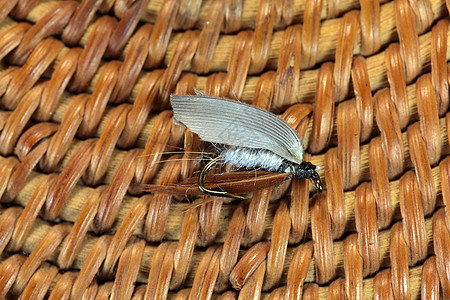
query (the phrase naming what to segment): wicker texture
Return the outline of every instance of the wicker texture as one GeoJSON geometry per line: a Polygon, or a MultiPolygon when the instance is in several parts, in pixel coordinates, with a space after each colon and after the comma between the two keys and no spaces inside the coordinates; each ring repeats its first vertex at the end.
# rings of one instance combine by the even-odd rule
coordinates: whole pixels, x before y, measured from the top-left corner
{"type": "Polygon", "coordinates": [[[260,297],[292,299],[329,298],[371,299],[450,298],[450,144],[448,47],[450,1],[290,0],[283,1],[115,0],[46,1],[26,0],[0,0],[0,298],[98,299],[191,298],[247,299],[260,297]],[[238,189],[258,186],[251,200],[239,202],[217,199],[193,210],[181,196],[162,190],[144,194],[144,184],[173,187],[197,176],[200,156],[194,152],[204,144],[195,136],[173,123],[169,100],[170,93],[191,94],[194,87],[213,95],[238,99],[280,114],[303,137],[308,160],[321,167],[328,191],[317,195],[307,180],[254,177],[252,182],[238,179],[238,189]],[[183,146],[185,154],[167,154],[183,146]],[[275,179],[282,183],[273,188],[275,179]]]}

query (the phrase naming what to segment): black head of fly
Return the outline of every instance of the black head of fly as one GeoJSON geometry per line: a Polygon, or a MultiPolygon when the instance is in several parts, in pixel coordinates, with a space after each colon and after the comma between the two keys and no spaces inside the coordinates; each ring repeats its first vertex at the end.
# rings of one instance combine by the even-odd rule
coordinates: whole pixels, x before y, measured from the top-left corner
{"type": "Polygon", "coordinates": [[[318,167],[312,163],[304,161],[299,164],[286,160],[285,160],[279,168],[278,172],[283,173],[288,173],[292,174],[296,177],[310,179],[314,184],[319,193],[323,192],[323,187],[321,182],[320,177],[317,171],[318,167]]]}

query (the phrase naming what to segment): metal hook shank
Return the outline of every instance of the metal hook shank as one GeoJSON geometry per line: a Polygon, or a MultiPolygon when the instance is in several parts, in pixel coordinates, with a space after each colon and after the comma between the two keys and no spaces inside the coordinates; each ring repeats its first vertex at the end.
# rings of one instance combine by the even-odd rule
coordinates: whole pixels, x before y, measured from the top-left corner
{"type": "Polygon", "coordinates": [[[207,189],[204,185],[204,181],[206,177],[206,176],[210,170],[217,162],[221,160],[221,157],[216,157],[206,164],[204,168],[202,170],[199,176],[198,181],[198,186],[200,191],[210,196],[214,196],[223,197],[233,198],[242,200],[246,200],[246,198],[242,196],[232,194],[225,191],[216,191],[209,189],[207,189]]]}

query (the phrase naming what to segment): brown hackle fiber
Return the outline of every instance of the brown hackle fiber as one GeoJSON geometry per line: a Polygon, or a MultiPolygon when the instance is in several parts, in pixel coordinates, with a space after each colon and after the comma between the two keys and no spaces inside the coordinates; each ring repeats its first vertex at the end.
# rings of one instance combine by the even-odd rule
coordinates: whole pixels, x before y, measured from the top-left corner
{"type": "Polygon", "coordinates": [[[450,298],[450,158],[449,67],[449,1],[365,0],[210,1],[88,0],[72,1],[0,0],[0,299],[210,299],[311,299],[373,299],[450,298]],[[203,197],[195,183],[209,145],[174,122],[169,100],[172,93],[192,95],[195,88],[215,96],[241,100],[278,114],[300,134],[306,150],[305,160],[321,167],[319,173],[327,188],[319,195],[307,180],[261,171],[236,171],[226,167],[207,175],[206,186],[248,195],[248,201],[203,197]]]}

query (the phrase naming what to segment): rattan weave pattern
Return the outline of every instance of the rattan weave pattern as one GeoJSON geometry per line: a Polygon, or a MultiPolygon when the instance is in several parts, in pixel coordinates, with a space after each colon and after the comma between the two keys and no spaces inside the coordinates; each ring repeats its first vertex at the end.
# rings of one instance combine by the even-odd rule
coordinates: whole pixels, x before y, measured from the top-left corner
{"type": "Polygon", "coordinates": [[[308,0],[206,0],[115,0],[0,0],[0,299],[105,299],[173,299],[328,298],[377,299],[450,298],[450,201],[449,27],[450,1],[308,0]],[[239,202],[219,199],[187,211],[181,183],[194,179],[200,166],[196,151],[204,146],[196,136],[173,123],[169,100],[170,93],[191,94],[194,87],[216,96],[239,99],[279,114],[303,137],[308,160],[321,167],[327,190],[318,195],[306,180],[290,179],[274,187],[274,183],[284,181],[279,175],[241,179],[242,172],[231,173],[236,188],[244,191],[258,185],[250,200],[239,202]],[[149,193],[143,191],[146,183],[158,188],[149,193]],[[183,146],[186,153],[169,154],[183,146]]]}

